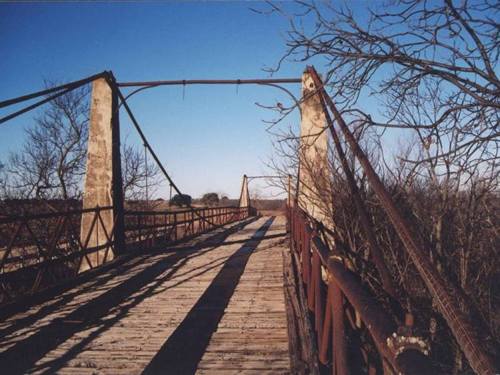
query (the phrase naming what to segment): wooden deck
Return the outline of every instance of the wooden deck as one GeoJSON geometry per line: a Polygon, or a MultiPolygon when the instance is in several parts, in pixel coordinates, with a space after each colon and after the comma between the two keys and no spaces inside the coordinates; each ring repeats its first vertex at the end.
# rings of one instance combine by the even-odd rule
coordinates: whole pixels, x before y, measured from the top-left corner
{"type": "Polygon", "coordinates": [[[33,298],[29,305],[0,310],[0,373],[5,374],[35,373],[40,374],[241,374],[285,374],[290,372],[289,348],[283,285],[283,264],[282,257],[285,222],[284,218],[263,217],[250,223],[232,225],[166,251],[119,259],[112,265],[85,275],[75,285],[63,287],[33,298]]]}

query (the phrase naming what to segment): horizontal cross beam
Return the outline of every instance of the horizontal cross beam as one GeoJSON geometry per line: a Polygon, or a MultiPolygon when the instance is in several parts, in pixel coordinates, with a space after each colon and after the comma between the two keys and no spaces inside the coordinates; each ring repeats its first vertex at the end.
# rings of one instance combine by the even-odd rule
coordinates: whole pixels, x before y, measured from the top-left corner
{"type": "Polygon", "coordinates": [[[282,178],[282,176],[274,175],[273,176],[269,175],[263,175],[259,176],[247,176],[248,179],[261,179],[259,178],[265,179],[278,178],[282,178]]]}
{"type": "Polygon", "coordinates": [[[170,80],[150,81],[128,82],[119,82],[117,83],[119,87],[146,87],[151,86],[174,85],[207,85],[230,84],[278,84],[301,83],[301,78],[287,78],[275,79],[271,78],[269,79],[218,79],[208,80],[210,79],[187,80],[170,80]]]}

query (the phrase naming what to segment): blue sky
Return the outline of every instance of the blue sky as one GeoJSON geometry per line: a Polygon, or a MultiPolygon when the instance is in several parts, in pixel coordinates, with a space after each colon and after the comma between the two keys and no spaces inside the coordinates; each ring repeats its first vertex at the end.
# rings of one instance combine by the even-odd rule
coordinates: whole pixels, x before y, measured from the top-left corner
{"type": "MultiPolygon", "coordinates": [[[[259,15],[248,9],[256,3],[150,3],[69,3],[34,3],[0,4],[0,70],[2,74],[0,99],[8,98],[43,88],[43,79],[58,81],[70,81],[104,70],[112,70],[119,81],[167,79],[268,77],[262,68],[276,63],[284,50],[284,32],[287,26],[286,21],[274,16],[259,15]]],[[[270,139],[261,120],[272,117],[268,111],[258,108],[255,101],[270,105],[283,98],[276,89],[251,86],[225,86],[215,87],[189,86],[183,91],[182,87],[170,87],[154,89],[135,96],[130,104],[152,144],[182,190],[196,197],[208,191],[221,191],[233,196],[238,196],[241,175],[266,172],[263,162],[272,154],[270,139]]],[[[23,127],[32,124],[32,115],[28,114],[2,126],[0,141],[0,157],[5,160],[6,153],[19,147],[23,140],[23,127]]],[[[122,139],[139,144],[124,112],[122,112],[122,139]]],[[[304,66],[290,64],[278,76],[300,77],[304,66]]],[[[298,114],[290,119],[289,124],[298,123],[298,114]]],[[[298,94],[301,88],[296,85],[289,88],[298,94]]],[[[166,188],[159,194],[166,195],[166,188]]]]}
{"type": "MultiPolygon", "coordinates": [[[[275,65],[285,50],[285,35],[288,25],[284,18],[257,14],[249,9],[262,5],[254,2],[167,3],[163,2],[128,3],[0,3],[0,70],[2,74],[0,100],[31,92],[43,88],[44,79],[61,82],[74,80],[105,70],[112,70],[119,81],[207,78],[253,78],[270,76],[262,68],[275,65]]],[[[233,197],[239,196],[241,175],[268,173],[263,162],[272,155],[271,140],[261,120],[272,118],[272,113],[256,106],[255,102],[274,104],[285,99],[277,89],[254,86],[188,86],[183,93],[183,87],[166,87],[148,90],[132,98],[130,104],[152,145],[182,191],[197,197],[208,191],[223,192],[233,197]]],[[[15,151],[23,141],[23,128],[32,124],[32,113],[0,126],[0,160],[4,160],[9,151],[15,151]]],[[[306,64],[284,64],[277,77],[300,77],[306,64]]],[[[122,110],[122,140],[141,145],[122,110]]],[[[299,113],[285,121],[284,126],[299,124],[299,113]]],[[[300,84],[286,86],[298,96],[300,92],[300,84]]],[[[159,195],[166,197],[168,188],[164,185],[159,195]]]]}

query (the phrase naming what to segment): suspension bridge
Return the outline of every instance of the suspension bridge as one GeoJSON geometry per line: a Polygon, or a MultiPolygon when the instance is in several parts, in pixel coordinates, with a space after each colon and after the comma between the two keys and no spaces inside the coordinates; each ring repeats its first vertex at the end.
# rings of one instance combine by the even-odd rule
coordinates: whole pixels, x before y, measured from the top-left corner
{"type": "Polygon", "coordinates": [[[140,82],[120,82],[108,71],[74,82],[0,102],[0,109],[39,100],[0,118],[0,125],[86,84],[92,84],[92,92],[87,161],[82,207],[78,209],[43,213],[8,214],[0,216],[0,367],[5,374],[237,374],[433,374],[439,372],[430,355],[432,348],[427,337],[415,334],[413,314],[404,308],[386,264],[385,255],[380,251],[344,147],[349,147],[363,169],[374,192],[471,367],[479,374],[495,374],[495,362],[484,350],[468,314],[459,305],[453,287],[442,278],[416,239],[412,228],[397,207],[329,95],[314,67],[308,67],[300,79],[187,80],[140,82]],[[145,147],[175,191],[182,194],[151,147],[127,100],[141,91],[164,85],[189,85],[193,84],[258,84],[286,90],[283,85],[302,84],[302,98],[296,102],[301,112],[300,167],[294,176],[279,176],[288,193],[287,208],[273,216],[263,216],[252,206],[247,185],[255,176],[244,176],[238,206],[139,211],[126,209],[123,194],[120,147],[120,109],[129,116],[145,147]],[[329,178],[327,164],[329,136],[342,165],[370,251],[370,261],[376,269],[384,304],[344,255],[350,251],[348,245],[340,241],[317,202],[324,187],[318,176],[329,178]],[[341,145],[339,132],[346,142],[341,145]]]}

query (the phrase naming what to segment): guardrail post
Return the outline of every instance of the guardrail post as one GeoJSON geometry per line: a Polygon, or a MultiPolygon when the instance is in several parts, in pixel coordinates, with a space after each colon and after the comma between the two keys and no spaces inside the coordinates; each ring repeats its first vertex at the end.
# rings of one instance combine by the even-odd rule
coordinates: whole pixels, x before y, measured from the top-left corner
{"type": "Polygon", "coordinates": [[[333,355],[333,365],[337,374],[344,374],[348,375],[350,373],[347,364],[347,355],[345,335],[344,318],[343,296],[339,287],[333,280],[329,280],[328,294],[329,292],[332,305],[332,323],[333,333],[332,337],[333,355]]]}
{"type": "Polygon", "coordinates": [[[177,218],[177,214],[178,213],[174,212],[174,217],[173,224],[174,228],[173,230],[174,240],[177,241],[178,237],[178,229],[177,218]]]}

